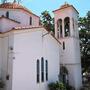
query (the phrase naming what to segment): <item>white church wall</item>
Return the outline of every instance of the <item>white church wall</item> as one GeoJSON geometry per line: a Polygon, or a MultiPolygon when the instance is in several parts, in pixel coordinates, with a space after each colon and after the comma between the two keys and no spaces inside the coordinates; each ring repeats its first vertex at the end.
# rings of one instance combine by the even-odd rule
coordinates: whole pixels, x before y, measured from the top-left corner
{"type": "Polygon", "coordinates": [[[9,31],[14,27],[19,26],[19,24],[7,19],[3,18],[0,20],[1,23],[0,28],[0,32],[4,32],[9,31]]]}
{"type": "Polygon", "coordinates": [[[2,64],[1,65],[2,61],[2,38],[0,38],[0,79],[1,77],[1,76],[2,64]]]}
{"type": "Polygon", "coordinates": [[[24,33],[22,34],[15,35],[14,39],[15,41],[14,45],[15,59],[13,62],[13,79],[12,90],[35,90],[36,76],[36,69],[35,71],[36,67],[36,60],[41,57],[41,51],[39,48],[39,44],[42,42],[39,40],[39,38],[34,37],[38,35],[34,33],[24,33]],[[39,49],[39,53],[38,50],[38,48],[39,49]]]}
{"type": "Polygon", "coordinates": [[[62,50],[62,54],[60,63],[67,67],[67,69],[69,73],[69,79],[68,77],[69,81],[69,84],[75,87],[76,90],[80,90],[78,89],[82,86],[82,82],[81,67],[81,63],[80,52],[80,48],[78,39],[74,38],[72,38],[66,39],[68,38],[64,39],[66,38],[60,40],[60,41],[62,44],[64,40],[65,44],[65,50],[62,50]]]}
{"type": "Polygon", "coordinates": [[[7,82],[6,77],[8,73],[8,37],[3,37],[2,40],[2,67],[1,74],[3,81],[4,79],[5,86],[5,90],[6,90],[7,86],[7,82]]]}
{"type": "Polygon", "coordinates": [[[68,80],[69,78],[69,84],[73,86],[74,88],[75,86],[75,90],[80,90],[80,89],[82,86],[82,76],[80,72],[81,72],[81,64],[79,63],[77,64],[70,64],[72,65],[69,64],[65,65],[69,71],[68,80]]]}
{"type": "Polygon", "coordinates": [[[0,69],[1,74],[0,72],[1,75],[0,76],[4,82],[5,84],[5,90],[11,90],[12,85],[11,87],[12,81],[11,83],[12,79],[11,81],[12,73],[12,60],[11,56],[12,56],[10,52],[9,51],[9,47],[12,43],[13,46],[12,38],[13,39],[11,35],[10,37],[10,34],[5,35],[5,34],[1,35],[0,34],[1,39],[0,40],[0,48],[1,46],[0,53],[1,51],[0,56],[1,54],[0,59],[0,63],[1,69],[0,67],[1,71],[0,69]],[[8,80],[7,78],[8,75],[8,80]]]}
{"type": "Polygon", "coordinates": [[[68,38],[60,39],[61,44],[62,42],[62,48],[63,46],[63,40],[65,43],[65,50],[62,50],[62,59],[61,63],[65,63],[69,64],[72,63],[70,64],[75,63],[81,63],[80,60],[80,50],[79,43],[77,39],[66,37],[68,38]],[[77,43],[76,44],[76,42],[77,42],[77,43]]]}
{"type": "Polygon", "coordinates": [[[22,25],[26,26],[30,26],[30,24],[29,25],[30,21],[30,15],[32,18],[32,25],[31,26],[36,27],[40,26],[39,25],[39,17],[37,17],[32,14],[25,13],[25,11],[20,10],[12,11],[14,10],[10,11],[10,17],[15,20],[21,22],[21,26],[24,26],[22,25]]]}
{"type": "Polygon", "coordinates": [[[3,47],[2,54],[2,76],[4,80],[5,82],[6,80],[6,75],[8,70],[7,69],[7,65],[8,61],[7,63],[8,55],[8,37],[4,37],[3,39],[2,37],[2,49],[3,47]]]}
{"type": "Polygon", "coordinates": [[[16,9],[12,10],[14,9],[0,9],[0,16],[4,15],[5,17],[6,15],[7,10],[9,13],[9,18],[10,18],[21,23],[20,26],[30,26],[30,24],[29,25],[30,21],[30,15],[32,18],[32,25],[31,26],[34,27],[38,27],[39,25],[39,17],[36,16],[31,13],[32,14],[27,13],[27,12],[22,10],[16,9]]]}
{"type": "MultiPolygon", "coordinates": [[[[47,83],[51,82],[54,81],[58,80],[59,68],[59,59],[60,61],[59,54],[60,50],[56,40],[55,40],[49,35],[45,36],[42,40],[42,30],[44,30],[40,28],[38,29],[34,30],[32,28],[31,32],[15,34],[14,39],[14,47],[15,59],[13,61],[13,74],[12,79],[13,77],[12,82],[12,90],[47,90],[47,83]],[[44,60],[48,60],[49,67],[48,71],[49,69],[49,78],[48,82],[46,82],[46,80],[43,82],[41,82],[41,78],[40,79],[40,83],[37,83],[36,80],[36,63],[37,59],[39,59],[41,64],[41,57],[44,57],[44,60]],[[39,30],[40,29],[41,30],[39,31],[35,31],[38,30],[39,30]]],[[[41,69],[41,65],[40,63],[40,67],[41,69]]],[[[41,73],[40,76],[41,77],[41,73]]]]}
{"type": "Polygon", "coordinates": [[[1,9],[0,7],[0,18],[2,15],[6,16],[6,10],[5,9],[1,9]]]}
{"type": "Polygon", "coordinates": [[[60,59],[61,61],[60,56],[61,47],[59,43],[49,34],[50,35],[46,35],[44,38],[44,44],[43,42],[44,48],[44,55],[48,61],[49,65],[49,82],[56,82],[54,81],[58,80],[59,70],[60,72],[59,68],[60,70],[60,59]]]}

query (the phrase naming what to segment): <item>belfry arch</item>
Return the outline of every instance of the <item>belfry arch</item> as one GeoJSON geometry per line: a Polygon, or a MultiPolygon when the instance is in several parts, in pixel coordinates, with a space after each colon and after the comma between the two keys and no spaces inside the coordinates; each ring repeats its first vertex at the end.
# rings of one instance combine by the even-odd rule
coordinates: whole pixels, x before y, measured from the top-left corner
{"type": "Polygon", "coordinates": [[[62,19],[58,19],[57,21],[57,25],[58,33],[57,31],[58,37],[58,38],[63,37],[62,28],[62,19]]]}
{"type": "Polygon", "coordinates": [[[69,17],[65,17],[64,22],[64,33],[65,37],[71,36],[70,35],[70,18],[69,17]]]}

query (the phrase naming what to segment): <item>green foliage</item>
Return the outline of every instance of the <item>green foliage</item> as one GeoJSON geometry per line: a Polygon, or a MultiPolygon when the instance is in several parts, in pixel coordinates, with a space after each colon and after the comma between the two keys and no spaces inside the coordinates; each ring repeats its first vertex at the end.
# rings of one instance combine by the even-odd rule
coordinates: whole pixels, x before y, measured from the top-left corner
{"type": "Polygon", "coordinates": [[[87,72],[90,66],[89,64],[90,62],[90,11],[86,14],[88,15],[84,17],[80,17],[78,21],[79,27],[80,32],[79,30],[80,41],[80,46],[81,54],[82,64],[83,72],[87,72]]]}
{"type": "Polygon", "coordinates": [[[49,31],[53,31],[54,33],[54,20],[51,16],[49,12],[47,10],[41,13],[41,22],[44,27],[49,31]]]}
{"type": "Polygon", "coordinates": [[[49,86],[49,90],[66,90],[65,86],[62,82],[58,82],[58,81],[54,83],[51,83],[47,86],[49,86]]]}

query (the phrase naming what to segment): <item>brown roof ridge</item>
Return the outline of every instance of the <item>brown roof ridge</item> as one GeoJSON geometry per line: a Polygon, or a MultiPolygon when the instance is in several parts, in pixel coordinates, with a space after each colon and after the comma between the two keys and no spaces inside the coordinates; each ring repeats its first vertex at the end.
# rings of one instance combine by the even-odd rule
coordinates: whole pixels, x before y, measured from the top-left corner
{"type": "Polygon", "coordinates": [[[36,26],[32,27],[34,26],[30,27],[32,26],[27,26],[23,27],[22,26],[18,27],[13,27],[12,30],[15,29],[13,30],[17,30],[28,29],[39,28],[44,28],[42,26],[34,27],[36,26]]]}
{"type": "Polygon", "coordinates": [[[54,10],[53,12],[64,9],[70,7],[72,7],[79,15],[79,13],[73,5],[67,4],[62,5],[59,9],[54,10]]]}
{"type": "Polygon", "coordinates": [[[44,36],[48,34],[50,34],[61,46],[61,42],[53,35],[55,34],[51,34],[51,32],[46,29],[42,26],[37,26],[39,27],[15,27],[8,31],[4,32],[0,32],[0,34],[4,34],[12,31],[22,31],[22,29],[32,29],[39,28],[43,28],[48,32],[44,35],[42,36],[44,36]]]}
{"type": "Polygon", "coordinates": [[[37,26],[39,27],[14,27],[11,29],[5,32],[0,32],[0,34],[3,34],[14,31],[26,31],[23,29],[31,29],[40,28],[44,28],[41,26],[37,26]]]}

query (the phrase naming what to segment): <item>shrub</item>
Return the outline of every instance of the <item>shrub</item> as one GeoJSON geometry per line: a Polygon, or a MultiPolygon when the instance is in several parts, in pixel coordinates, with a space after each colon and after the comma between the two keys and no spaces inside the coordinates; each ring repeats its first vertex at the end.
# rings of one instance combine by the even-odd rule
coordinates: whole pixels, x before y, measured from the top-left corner
{"type": "Polygon", "coordinates": [[[49,90],[66,90],[66,89],[63,83],[61,82],[60,82],[56,81],[58,82],[53,83],[55,82],[49,84],[48,87],[49,85],[49,90]]]}
{"type": "Polygon", "coordinates": [[[4,88],[5,84],[4,83],[1,79],[0,81],[0,88],[4,88]]]}

